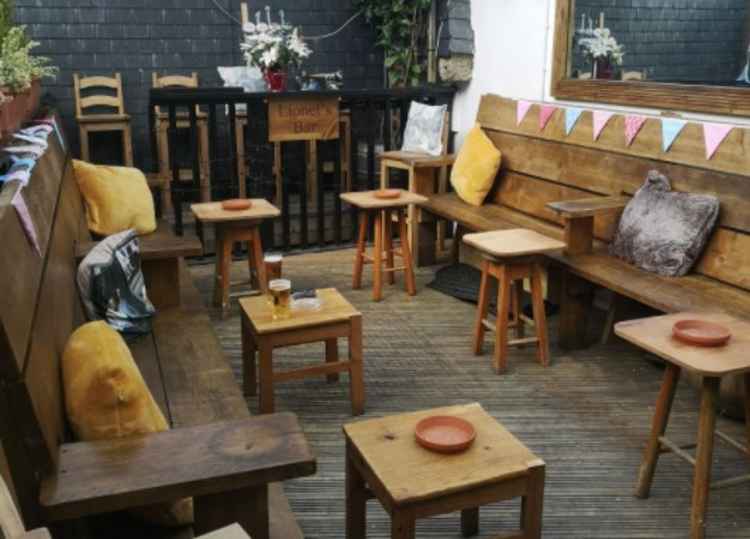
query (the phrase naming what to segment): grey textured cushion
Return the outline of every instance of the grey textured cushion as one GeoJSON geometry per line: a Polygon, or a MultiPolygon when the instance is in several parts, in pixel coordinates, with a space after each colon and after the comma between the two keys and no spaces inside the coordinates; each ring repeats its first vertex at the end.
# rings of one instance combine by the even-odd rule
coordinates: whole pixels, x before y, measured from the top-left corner
{"type": "Polygon", "coordinates": [[[711,235],[719,214],[720,204],[715,196],[672,192],[669,180],[657,171],[650,171],[645,182],[625,208],[613,242],[610,247],[610,253],[647,271],[667,276],[681,276],[687,274],[700,256],[711,235]]]}
{"type": "Polygon", "coordinates": [[[442,138],[444,127],[447,106],[431,106],[412,101],[410,108],[402,146],[402,151],[425,153],[435,156],[440,156],[443,152],[442,138]]]}

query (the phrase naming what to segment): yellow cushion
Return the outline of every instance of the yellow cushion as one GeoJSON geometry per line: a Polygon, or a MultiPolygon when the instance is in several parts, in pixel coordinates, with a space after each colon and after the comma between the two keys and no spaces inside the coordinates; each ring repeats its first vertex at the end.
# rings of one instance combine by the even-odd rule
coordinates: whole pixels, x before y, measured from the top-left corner
{"type": "Polygon", "coordinates": [[[74,159],[73,164],[79,188],[86,203],[88,226],[91,231],[102,236],[107,236],[133,228],[139,234],[148,234],[157,229],[153,199],[144,174],[136,168],[96,165],[74,159]]]}
{"type": "Polygon", "coordinates": [[[468,134],[452,168],[451,183],[458,196],[467,203],[476,206],[481,206],[492,187],[500,166],[502,157],[501,153],[477,124],[468,134]]]}
{"type": "MultiPolygon", "coordinates": [[[[62,366],[66,410],[69,422],[78,439],[87,441],[119,438],[164,431],[169,428],[167,421],[152,396],[123,338],[104,321],[94,321],[81,326],[70,336],[63,353],[62,366]]],[[[150,522],[163,525],[184,525],[192,522],[192,499],[184,499],[168,504],[162,504],[133,511],[150,522]]]]}

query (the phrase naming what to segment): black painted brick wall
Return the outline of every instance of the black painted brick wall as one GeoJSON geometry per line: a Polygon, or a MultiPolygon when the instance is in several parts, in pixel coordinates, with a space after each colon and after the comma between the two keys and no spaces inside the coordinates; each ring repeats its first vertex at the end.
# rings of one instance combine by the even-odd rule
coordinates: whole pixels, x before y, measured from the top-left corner
{"type": "MultiPolygon", "coordinates": [[[[624,69],[641,71],[646,69],[649,80],[725,83],[734,82],[744,64],[745,23],[748,6],[747,0],[576,0],[575,28],[580,27],[581,12],[594,19],[597,26],[600,11],[605,14],[605,26],[609,27],[618,41],[625,46],[624,69]]],[[[577,62],[578,68],[590,70],[590,66],[584,66],[577,62]]]]}
{"type": "MultiPolygon", "coordinates": [[[[45,81],[45,89],[58,99],[68,135],[76,149],[78,135],[74,120],[74,108],[72,74],[77,71],[87,75],[122,72],[127,112],[132,115],[135,160],[138,166],[148,168],[151,164],[150,142],[147,133],[147,104],[152,72],[187,73],[198,71],[203,86],[221,85],[216,66],[241,65],[243,61],[239,48],[241,33],[239,26],[219,11],[210,0],[16,0],[16,22],[27,25],[29,34],[41,43],[37,53],[49,56],[60,69],[57,81],[45,81]]],[[[360,18],[335,37],[312,44],[315,52],[304,67],[311,72],[343,70],[347,88],[382,87],[382,55],[374,46],[374,31],[360,18]]],[[[305,35],[321,35],[336,29],[354,13],[351,0],[266,0],[262,3],[248,2],[254,6],[270,4],[274,12],[284,8],[288,20],[302,28],[305,35]]],[[[238,20],[240,16],[240,0],[218,0],[238,20]]],[[[94,153],[104,145],[115,145],[112,138],[100,138],[98,144],[91,143],[94,153]]]]}

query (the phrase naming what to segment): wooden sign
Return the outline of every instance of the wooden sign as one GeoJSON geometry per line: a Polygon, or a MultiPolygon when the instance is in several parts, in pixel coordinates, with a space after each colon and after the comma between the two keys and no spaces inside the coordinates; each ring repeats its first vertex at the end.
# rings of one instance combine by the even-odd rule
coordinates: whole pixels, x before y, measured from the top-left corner
{"type": "Polygon", "coordinates": [[[312,140],[330,140],[339,138],[339,101],[338,97],[304,96],[271,96],[268,101],[269,113],[269,141],[274,142],[312,140]]]}

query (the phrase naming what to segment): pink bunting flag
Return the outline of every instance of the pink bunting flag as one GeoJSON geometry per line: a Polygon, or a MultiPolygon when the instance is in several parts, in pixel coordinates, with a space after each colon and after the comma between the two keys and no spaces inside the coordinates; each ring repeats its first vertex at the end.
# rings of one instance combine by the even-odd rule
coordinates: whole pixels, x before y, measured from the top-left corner
{"type": "Polygon", "coordinates": [[[648,118],[638,115],[625,115],[625,132],[626,142],[629,147],[633,142],[648,118]]]}
{"type": "Polygon", "coordinates": [[[519,100],[517,103],[517,125],[520,125],[523,120],[532,106],[531,102],[523,100],[519,100]]]}
{"type": "Polygon", "coordinates": [[[706,151],[706,159],[710,160],[713,156],[721,144],[733,129],[733,126],[725,124],[709,123],[704,123],[703,126],[704,136],[706,151]]]}
{"type": "Polygon", "coordinates": [[[539,122],[539,127],[540,131],[543,131],[549,122],[553,115],[557,109],[557,107],[552,105],[540,105],[539,122]]]}
{"type": "Polygon", "coordinates": [[[599,137],[604,128],[612,117],[614,116],[614,112],[598,111],[593,111],[593,136],[594,140],[598,140],[599,137]]]}
{"type": "Polygon", "coordinates": [[[25,200],[22,195],[22,189],[18,189],[11,202],[17,213],[19,219],[25,232],[29,242],[37,253],[37,254],[41,255],[41,249],[39,244],[35,226],[31,217],[27,206],[25,200]]]}

